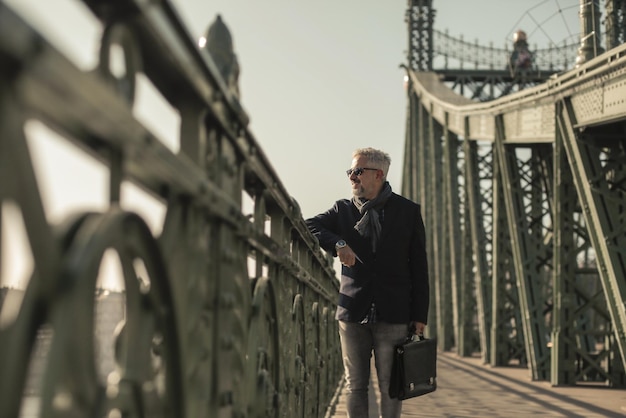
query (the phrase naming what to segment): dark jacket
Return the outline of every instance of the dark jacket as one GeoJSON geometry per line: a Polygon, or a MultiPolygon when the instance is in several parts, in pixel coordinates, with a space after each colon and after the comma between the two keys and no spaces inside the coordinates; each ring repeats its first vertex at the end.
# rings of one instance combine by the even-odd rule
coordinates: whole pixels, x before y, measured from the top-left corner
{"type": "Polygon", "coordinates": [[[375,303],[379,320],[391,323],[408,323],[412,321],[427,322],[429,302],[429,283],[425,242],[425,229],[418,204],[394,193],[387,201],[382,211],[382,229],[377,251],[373,252],[369,238],[362,237],[353,227],[362,216],[349,199],[338,200],[331,209],[306,221],[309,228],[319,241],[321,247],[336,256],[335,245],[338,240],[344,239],[361,260],[351,267],[342,266],[340,290],[336,319],[351,322],[361,321],[367,313],[372,303],[375,303]]]}

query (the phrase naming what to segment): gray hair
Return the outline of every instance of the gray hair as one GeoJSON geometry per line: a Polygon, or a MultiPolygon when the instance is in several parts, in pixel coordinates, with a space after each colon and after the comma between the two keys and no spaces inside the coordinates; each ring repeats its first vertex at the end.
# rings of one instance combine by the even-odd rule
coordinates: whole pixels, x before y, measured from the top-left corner
{"type": "Polygon", "coordinates": [[[352,158],[363,157],[368,160],[369,163],[375,167],[371,168],[377,168],[383,170],[383,177],[385,181],[386,179],[391,162],[391,159],[389,155],[383,151],[379,150],[370,147],[357,149],[353,152],[352,158]]]}

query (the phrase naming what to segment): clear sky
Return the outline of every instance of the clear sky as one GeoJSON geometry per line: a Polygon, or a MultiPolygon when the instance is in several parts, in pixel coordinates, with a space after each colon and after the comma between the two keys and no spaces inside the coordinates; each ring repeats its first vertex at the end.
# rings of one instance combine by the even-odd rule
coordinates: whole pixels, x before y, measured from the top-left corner
{"type": "MultiPolygon", "coordinates": [[[[350,196],[350,188],[345,173],[351,162],[351,153],[355,148],[370,146],[386,150],[393,160],[388,179],[395,191],[400,192],[406,116],[406,93],[403,86],[403,70],[398,66],[405,61],[408,38],[405,17],[407,2],[403,0],[171,0],[194,37],[200,37],[219,12],[231,31],[241,68],[240,83],[241,101],[251,119],[250,128],[289,192],[300,204],[304,217],[312,216],[329,208],[335,200],[350,196]]],[[[502,47],[512,39],[513,32],[521,27],[529,34],[531,46],[545,47],[549,41],[558,43],[576,36],[580,29],[578,18],[579,0],[434,0],[436,28],[481,44],[502,47]]],[[[71,211],[106,207],[106,171],[72,152],[59,148],[54,136],[41,125],[29,124],[27,131],[48,217],[54,223],[71,211]]],[[[30,21],[83,70],[90,70],[95,66],[101,29],[79,0],[3,0],[30,21]]],[[[139,96],[135,111],[137,117],[175,150],[178,125],[177,115],[148,91],[139,96]]],[[[152,219],[156,233],[164,212],[139,194],[129,192],[125,204],[152,219]]]]}
{"type": "MultiPolygon", "coordinates": [[[[232,0],[199,1],[195,0],[173,0],[194,32],[201,33],[218,12],[231,30],[242,70],[240,78],[242,101],[251,118],[251,129],[274,165],[287,189],[300,203],[305,218],[328,209],[336,199],[350,196],[349,183],[343,172],[351,163],[351,152],[358,147],[371,146],[385,150],[391,155],[392,163],[389,179],[394,190],[400,191],[406,116],[406,93],[403,86],[403,70],[398,66],[406,61],[407,31],[405,16],[408,2],[400,0],[330,0],[311,1],[277,0],[266,1],[232,0]]],[[[522,27],[530,35],[530,45],[547,46],[549,41],[557,43],[580,31],[578,19],[579,0],[518,1],[508,0],[433,0],[436,11],[435,27],[471,41],[477,38],[480,44],[502,47],[512,39],[513,32],[522,27]]]]}

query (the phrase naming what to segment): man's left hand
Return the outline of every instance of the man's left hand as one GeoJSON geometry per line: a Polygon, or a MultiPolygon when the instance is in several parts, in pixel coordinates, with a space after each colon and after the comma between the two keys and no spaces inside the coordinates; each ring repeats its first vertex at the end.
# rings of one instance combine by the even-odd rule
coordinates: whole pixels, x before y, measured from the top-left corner
{"type": "Polygon", "coordinates": [[[426,325],[427,324],[416,321],[412,321],[411,324],[412,327],[415,335],[421,335],[425,332],[424,331],[426,325]]]}

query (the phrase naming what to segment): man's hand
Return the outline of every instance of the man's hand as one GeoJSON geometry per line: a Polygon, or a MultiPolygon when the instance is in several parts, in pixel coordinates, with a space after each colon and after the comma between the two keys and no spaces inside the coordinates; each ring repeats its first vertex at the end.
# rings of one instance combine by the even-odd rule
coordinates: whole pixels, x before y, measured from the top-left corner
{"type": "Polygon", "coordinates": [[[426,324],[416,321],[412,321],[411,324],[412,327],[415,335],[422,335],[424,332],[426,324]]]}
{"type": "Polygon", "coordinates": [[[341,263],[341,264],[346,266],[351,267],[356,263],[356,259],[357,259],[356,255],[353,251],[349,246],[345,246],[345,247],[337,249],[337,255],[341,263]]]}

